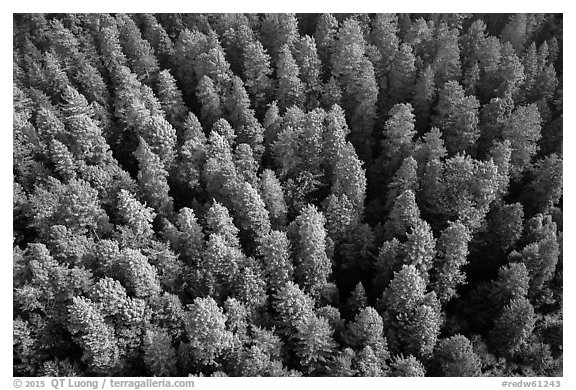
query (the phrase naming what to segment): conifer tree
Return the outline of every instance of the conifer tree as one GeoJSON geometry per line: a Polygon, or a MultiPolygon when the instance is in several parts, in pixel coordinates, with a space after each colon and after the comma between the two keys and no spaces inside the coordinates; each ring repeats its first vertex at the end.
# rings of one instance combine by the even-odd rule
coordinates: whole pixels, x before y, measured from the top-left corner
{"type": "Polygon", "coordinates": [[[528,38],[527,21],[527,14],[518,13],[511,15],[508,22],[505,26],[502,32],[500,37],[503,42],[510,42],[515,51],[519,54],[523,52],[525,43],[528,38]]]}
{"type": "Polygon", "coordinates": [[[487,37],[485,21],[479,19],[472,22],[465,33],[459,37],[459,42],[461,46],[461,55],[465,62],[464,62],[468,67],[475,61],[479,61],[479,52],[480,48],[486,39],[487,37]],[[468,64],[465,63],[467,59],[468,64]]]}
{"type": "Polygon", "coordinates": [[[179,158],[177,162],[177,177],[191,188],[194,189],[199,186],[203,167],[206,160],[207,146],[207,140],[199,121],[193,113],[189,112],[187,117],[183,125],[184,133],[182,137],[183,141],[182,145],[179,151],[179,158]]]}
{"type": "Polygon", "coordinates": [[[296,41],[299,37],[298,32],[298,23],[295,14],[287,13],[282,14],[266,14],[261,25],[261,36],[262,43],[271,55],[274,65],[279,59],[280,54],[285,44],[291,50],[292,50],[296,41]]]}
{"type": "Polygon", "coordinates": [[[544,213],[553,208],[560,200],[562,196],[562,184],[563,180],[562,169],[563,160],[554,153],[553,153],[536,162],[531,171],[532,180],[528,185],[527,191],[523,194],[523,204],[529,205],[529,214],[536,212],[544,213]]]}
{"type": "Polygon", "coordinates": [[[447,82],[453,80],[459,80],[461,76],[460,52],[458,42],[458,31],[455,29],[449,29],[447,25],[442,22],[438,27],[436,33],[436,45],[437,47],[435,56],[431,64],[435,74],[435,81],[437,85],[443,85],[447,82]]]}
{"type": "Polygon", "coordinates": [[[323,65],[324,74],[330,73],[327,70],[329,69],[331,56],[334,49],[335,38],[338,28],[338,20],[331,14],[321,14],[318,19],[314,36],[318,47],[318,53],[323,65]]]}
{"type": "Polygon", "coordinates": [[[439,341],[435,349],[434,354],[438,362],[440,374],[444,376],[455,376],[459,377],[470,376],[479,376],[481,369],[481,361],[474,351],[470,341],[464,336],[459,334],[439,341]]]}
{"type": "Polygon", "coordinates": [[[359,311],[355,316],[354,321],[348,324],[348,343],[357,350],[361,350],[364,348],[369,347],[375,355],[380,365],[379,370],[384,371],[387,369],[385,362],[388,358],[387,342],[384,336],[383,322],[381,317],[374,308],[367,306],[359,311]]]}
{"type": "Polygon", "coordinates": [[[496,197],[499,182],[498,169],[492,161],[482,162],[460,154],[446,160],[444,168],[443,193],[442,197],[443,207],[447,215],[451,215],[455,220],[460,219],[465,226],[473,232],[477,228],[488,211],[490,204],[496,197]]]}
{"type": "Polygon", "coordinates": [[[496,295],[495,299],[498,308],[502,308],[513,300],[528,296],[530,277],[526,266],[522,263],[513,262],[502,266],[498,269],[498,278],[492,283],[496,290],[496,295]]]}
{"type": "Polygon", "coordinates": [[[82,359],[94,373],[109,373],[119,362],[119,352],[113,328],[106,323],[101,313],[90,300],[83,297],[74,297],[72,303],[69,308],[69,315],[68,330],[73,334],[83,350],[82,359]]]}
{"type": "Polygon", "coordinates": [[[201,106],[201,118],[205,126],[210,127],[217,120],[222,117],[223,113],[219,94],[211,78],[207,76],[203,76],[199,81],[196,94],[201,106]]]}
{"type": "Polygon", "coordinates": [[[204,247],[204,235],[202,231],[202,227],[199,223],[193,210],[189,208],[185,207],[179,210],[176,223],[178,227],[178,235],[177,240],[175,243],[178,247],[179,251],[184,257],[184,259],[193,264],[194,264],[201,260],[204,247]]]}
{"type": "Polygon", "coordinates": [[[163,115],[157,114],[153,114],[147,121],[146,126],[143,132],[143,138],[148,142],[151,149],[159,157],[164,168],[168,170],[173,164],[175,156],[175,149],[177,138],[176,131],[169,122],[165,119],[163,115]]]}
{"type": "Polygon", "coordinates": [[[303,84],[303,88],[305,97],[305,107],[310,110],[317,107],[320,93],[321,85],[320,75],[321,71],[321,63],[317,51],[315,38],[305,35],[297,42],[295,46],[294,57],[300,71],[300,78],[303,84]]]}
{"type": "Polygon", "coordinates": [[[144,338],[144,361],[149,372],[156,376],[173,376],[176,372],[176,352],[172,344],[172,340],[165,330],[161,329],[155,330],[151,329],[146,331],[144,338]]]}
{"type": "Polygon", "coordinates": [[[438,274],[433,282],[433,288],[442,303],[446,303],[452,298],[456,296],[456,287],[465,282],[466,276],[461,272],[461,268],[467,263],[468,247],[471,237],[467,228],[457,220],[456,222],[450,222],[447,228],[443,230],[437,244],[437,256],[434,268],[438,274]]]}
{"type": "Polygon", "coordinates": [[[490,333],[489,341],[497,355],[513,355],[519,352],[522,345],[528,341],[534,329],[535,322],[534,309],[530,302],[527,298],[521,297],[512,300],[504,309],[499,317],[495,321],[494,327],[490,333]]]}
{"type": "Polygon", "coordinates": [[[152,47],[161,67],[165,69],[172,68],[174,59],[175,51],[174,44],[163,26],[153,14],[138,14],[137,16],[140,21],[140,29],[141,27],[143,37],[149,42],[152,47]]]}
{"type": "Polygon", "coordinates": [[[70,152],[66,146],[54,138],[50,143],[50,152],[52,161],[55,165],[55,169],[58,174],[65,180],[74,179],[76,176],[77,166],[74,160],[74,156],[70,152]]]}
{"type": "Polygon", "coordinates": [[[244,182],[238,186],[234,195],[235,215],[237,223],[240,228],[249,238],[255,242],[269,233],[270,229],[270,224],[268,212],[263,201],[258,192],[250,183],[244,182]]]}
{"type": "Polygon", "coordinates": [[[278,135],[280,131],[283,118],[280,114],[277,102],[278,101],[274,100],[268,106],[264,119],[263,123],[264,129],[264,134],[263,134],[265,150],[267,151],[270,150],[270,145],[276,140],[278,135]]]}
{"type": "Polygon", "coordinates": [[[432,125],[439,128],[441,130],[446,141],[446,148],[450,154],[455,154],[461,151],[469,150],[475,143],[479,136],[478,123],[478,116],[479,102],[474,96],[465,96],[462,86],[457,81],[450,81],[443,86],[439,93],[439,100],[435,110],[435,114],[432,118],[432,125]]]}
{"type": "Polygon", "coordinates": [[[436,95],[436,91],[434,79],[435,74],[433,70],[430,66],[428,66],[419,72],[414,89],[413,105],[416,123],[416,127],[421,130],[427,127],[429,121],[432,108],[436,95]]]}
{"type": "Polygon", "coordinates": [[[522,222],[524,217],[524,213],[522,204],[518,203],[511,204],[497,203],[491,210],[487,216],[487,220],[491,243],[497,247],[505,251],[514,246],[521,236],[523,227],[522,222]]]}
{"type": "Polygon", "coordinates": [[[265,205],[269,215],[271,226],[274,229],[279,229],[285,226],[286,224],[287,207],[282,187],[280,182],[273,171],[268,169],[266,169],[261,173],[258,187],[260,195],[265,205]]]}
{"type": "Polygon", "coordinates": [[[389,112],[389,117],[385,123],[384,136],[382,142],[383,153],[391,166],[395,168],[399,166],[402,160],[410,154],[413,147],[412,139],[415,135],[414,124],[414,118],[411,103],[405,104],[398,104],[391,108],[389,112]]]}
{"type": "Polygon", "coordinates": [[[373,280],[374,287],[377,294],[381,294],[388,285],[390,281],[393,277],[393,273],[401,268],[404,253],[402,243],[396,238],[391,238],[393,239],[384,242],[379,249],[378,255],[374,265],[375,274],[373,280]]]}
{"type": "Polygon", "coordinates": [[[178,129],[181,129],[186,119],[188,110],[184,102],[182,94],[176,85],[176,81],[169,70],[162,70],[158,76],[158,96],[160,103],[168,121],[169,121],[171,125],[178,129]]]}
{"type": "Polygon", "coordinates": [[[196,89],[200,80],[196,76],[194,66],[192,66],[196,61],[197,57],[206,49],[208,38],[205,34],[197,30],[184,29],[178,33],[174,43],[174,59],[176,70],[175,76],[182,84],[182,90],[189,98],[196,89]]]}
{"type": "Polygon", "coordinates": [[[205,218],[205,232],[207,235],[220,234],[231,247],[239,248],[238,232],[239,232],[238,228],[234,225],[233,221],[228,209],[223,205],[215,201],[214,201],[206,213],[205,218]]]}
{"type": "Polygon", "coordinates": [[[317,296],[328,281],[327,280],[331,273],[331,264],[326,253],[326,232],[324,228],[325,222],[325,218],[321,212],[313,205],[307,205],[301,211],[299,215],[290,227],[291,233],[294,238],[290,240],[293,244],[293,252],[295,268],[295,275],[296,279],[301,285],[305,292],[309,293],[313,296],[317,296]]]}
{"type": "Polygon", "coordinates": [[[71,84],[67,75],[63,70],[57,57],[51,52],[45,52],[43,57],[44,57],[42,72],[45,80],[44,82],[43,89],[47,91],[54,101],[57,96],[64,92],[67,87],[71,84]]]}
{"type": "Polygon", "coordinates": [[[535,84],[539,73],[537,49],[535,41],[528,46],[521,59],[522,64],[524,68],[525,81],[523,87],[524,91],[527,96],[524,97],[528,100],[534,92],[535,84]]]}
{"type": "Polygon", "coordinates": [[[258,252],[262,260],[264,273],[269,290],[274,293],[279,291],[283,287],[292,280],[293,274],[293,267],[290,255],[291,250],[290,243],[285,232],[271,230],[269,234],[261,239],[258,252]]]}
{"type": "Polygon", "coordinates": [[[304,367],[306,373],[321,373],[325,365],[334,351],[336,344],[332,337],[333,331],[329,324],[327,319],[311,315],[306,317],[296,325],[297,333],[296,340],[296,354],[298,355],[300,364],[304,367]]]}
{"type": "Polygon", "coordinates": [[[419,189],[419,185],[417,173],[418,166],[416,160],[410,156],[404,159],[401,166],[396,172],[392,180],[388,185],[388,193],[386,197],[386,208],[391,209],[397,198],[400,194],[407,190],[411,190],[415,195],[419,189]]]}
{"type": "Polygon", "coordinates": [[[184,318],[186,332],[192,349],[194,358],[201,364],[208,366],[213,366],[218,364],[223,354],[227,352],[232,346],[232,334],[226,328],[225,324],[227,319],[223,311],[211,297],[205,298],[196,298],[193,304],[189,305],[184,318]]]}
{"type": "Polygon", "coordinates": [[[513,103],[511,99],[492,98],[489,103],[483,104],[480,114],[480,120],[479,124],[480,128],[480,136],[478,142],[478,154],[483,156],[496,140],[501,139],[503,129],[514,107],[512,105],[513,103]]]}
{"type": "Polygon", "coordinates": [[[262,310],[265,306],[267,302],[266,289],[266,282],[263,277],[260,264],[250,257],[242,266],[234,287],[234,294],[246,307],[252,314],[262,310]]]}
{"type": "Polygon", "coordinates": [[[136,237],[149,238],[154,232],[152,228],[152,222],[156,215],[152,208],[147,207],[138,201],[135,196],[126,190],[122,189],[118,195],[118,206],[120,217],[124,220],[128,227],[136,237]]]}
{"type": "MultiPolygon", "coordinates": [[[[393,60],[398,50],[399,44],[397,20],[396,16],[392,14],[377,14],[372,23],[371,38],[375,45],[378,49],[382,57],[382,74],[386,76],[390,69],[393,60]]],[[[385,85],[382,81],[379,85],[385,85]]]]}
{"type": "Polygon", "coordinates": [[[351,133],[347,125],[344,111],[338,104],[334,104],[326,113],[325,122],[325,127],[323,133],[323,140],[322,150],[324,163],[327,167],[329,176],[333,176],[333,171],[346,145],[346,138],[351,133]]]}
{"type": "Polygon", "coordinates": [[[207,156],[210,156],[204,165],[203,173],[203,177],[206,182],[206,190],[217,200],[223,202],[227,205],[231,205],[232,200],[231,196],[237,184],[237,172],[233,160],[230,146],[226,139],[212,130],[208,141],[207,156]]]}
{"type": "Polygon", "coordinates": [[[359,224],[361,215],[359,213],[353,202],[348,197],[346,194],[334,195],[336,194],[331,194],[326,200],[326,204],[324,213],[326,217],[326,232],[335,244],[340,244],[347,236],[351,229],[355,228],[359,224]]]}
{"type": "Polygon", "coordinates": [[[281,322],[281,327],[283,330],[284,334],[294,337],[297,333],[297,326],[307,318],[313,315],[314,303],[314,299],[300,289],[297,285],[292,282],[288,282],[274,295],[273,306],[281,322]]]}
{"type": "Polygon", "coordinates": [[[59,224],[63,225],[74,233],[82,235],[89,232],[106,233],[110,228],[107,215],[100,205],[97,191],[82,179],[72,179],[67,184],[63,184],[54,178],[50,178],[45,185],[35,187],[29,198],[31,210],[33,211],[31,224],[33,228],[37,229],[41,237],[47,237],[51,226],[59,224]]]}
{"type": "Polygon", "coordinates": [[[231,75],[230,66],[225,56],[224,51],[213,31],[207,36],[207,44],[193,62],[196,77],[200,79],[205,76],[210,77],[215,83],[219,87],[228,80],[231,75]]]}
{"type": "Polygon", "coordinates": [[[152,81],[156,80],[159,69],[158,61],[149,42],[142,38],[140,31],[132,19],[123,13],[116,15],[116,21],[118,28],[120,41],[124,53],[128,59],[128,62],[132,70],[138,75],[140,79],[147,83],[151,83],[152,81]]]}
{"type": "Polygon", "coordinates": [[[391,376],[398,377],[424,377],[426,372],[424,365],[413,356],[404,357],[402,355],[398,356],[395,356],[391,364],[391,376]]]}
{"type": "Polygon", "coordinates": [[[291,106],[296,105],[300,107],[303,105],[305,97],[304,92],[304,87],[300,79],[300,71],[288,45],[284,45],[279,50],[277,66],[278,87],[276,95],[280,109],[284,111],[291,106]]]}
{"type": "Polygon", "coordinates": [[[537,143],[541,137],[541,118],[536,105],[532,104],[533,105],[523,106],[516,108],[507,121],[502,131],[503,138],[510,141],[512,151],[510,171],[510,175],[513,179],[519,177],[525,169],[530,166],[532,157],[537,153],[538,149],[537,143]]]}
{"type": "Polygon", "coordinates": [[[403,237],[407,233],[409,228],[416,226],[420,219],[420,211],[416,201],[414,193],[409,188],[397,196],[393,204],[392,209],[384,226],[386,237],[403,237]]]}
{"type": "Polygon", "coordinates": [[[332,58],[333,67],[332,72],[333,76],[337,78],[342,88],[342,106],[349,116],[352,133],[352,140],[360,155],[363,160],[369,160],[371,151],[371,135],[376,115],[376,107],[378,91],[372,63],[365,56],[365,42],[358,21],[352,18],[347,18],[339,30],[332,58]]]}
{"type": "Polygon", "coordinates": [[[414,265],[427,284],[429,283],[429,277],[428,273],[432,267],[434,258],[436,254],[435,246],[436,242],[430,226],[426,221],[418,220],[416,224],[412,227],[410,232],[406,234],[407,241],[404,244],[405,258],[404,260],[406,264],[414,265]]]}
{"type": "Polygon", "coordinates": [[[434,292],[425,294],[426,283],[414,265],[404,265],[400,271],[395,274],[388,288],[383,294],[382,301],[386,306],[384,314],[385,327],[391,350],[425,357],[431,354],[435,345],[441,324],[440,319],[440,305],[434,292]]]}
{"type": "Polygon", "coordinates": [[[251,186],[256,187],[257,185],[257,171],[259,166],[258,162],[254,160],[253,153],[251,148],[248,144],[242,143],[235,148],[234,154],[234,160],[236,168],[238,174],[244,181],[248,182],[251,186]]]}
{"type": "Polygon", "coordinates": [[[367,377],[375,377],[384,376],[385,370],[381,367],[382,365],[381,360],[376,356],[374,352],[370,346],[366,346],[357,354],[357,358],[355,364],[355,366],[358,372],[358,376],[367,377]]]}
{"type": "Polygon", "coordinates": [[[353,97],[353,101],[351,121],[351,127],[352,133],[351,140],[357,149],[359,155],[363,161],[369,161],[372,156],[371,151],[373,146],[372,133],[376,118],[376,106],[378,98],[378,89],[372,64],[368,58],[363,57],[360,62],[359,72],[355,76],[347,92],[345,89],[343,96],[342,103],[346,107],[346,94],[348,93],[353,97]]]}
{"type": "Polygon", "coordinates": [[[226,140],[228,144],[231,149],[235,147],[235,141],[237,137],[234,130],[228,121],[224,118],[220,118],[212,125],[211,131],[216,132],[226,140]]]}
{"type": "Polygon", "coordinates": [[[235,130],[238,136],[237,142],[249,144],[256,156],[262,156],[263,129],[261,125],[258,121],[255,116],[254,110],[250,108],[250,101],[242,80],[238,77],[234,75],[229,93],[224,98],[226,110],[226,117],[235,130]]]}
{"type": "Polygon", "coordinates": [[[244,51],[244,58],[243,69],[245,77],[245,82],[246,88],[252,99],[254,107],[262,112],[269,97],[273,90],[274,83],[271,77],[272,71],[270,64],[270,57],[260,42],[256,40],[253,42],[249,42],[244,51]]]}
{"type": "Polygon", "coordinates": [[[478,62],[474,62],[469,68],[465,70],[462,79],[462,84],[464,88],[466,94],[471,95],[477,95],[478,84],[480,79],[480,70],[478,62]]]}
{"type": "Polygon", "coordinates": [[[240,263],[244,260],[243,255],[238,248],[232,246],[227,242],[225,237],[219,234],[210,234],[202,260],[200,264],[200,271],[203,285],[205,292],[219,300],[223,300],[226,295],[230,293],[239,274],[240,268],[240,263]]]}
{"type": "Polygon", "coordinates": [[[129,292],[138,298],[143,298],[158,295],[161,291],[156,268],[148,262],[147,258],[138,250],[127,248],[122,253],[118,260],[117,264],[119,276],[126,286],[129,292]]]}
{"type": "Polygon", "coordinates": [[[173,202],[172,197],[168,194],[169,190],[169,186],[167,181],[168,173],[163,167],[159,156],[153,153],[147,143],[141,137],[139,147],[134,153],[139,165],[138,180],[140,188],[145,199],[159,212],[165,214],[171,213],[173,208],[173,202]]]}
{"type": "Polygon", "coordinates": [[[389,74],[388,91],[388,104],[391,105],[397,103],[405,103],[411,99],[416,77],[415,57],[411,47],[404,43],[401,44],[397,53],[394,57],[389,74]]]}
{"type": "MultiPolygon", "coordinates": [[[[430,20],[428,23],[424,18],[421,17],[411,22],[409,18],[405,22],[405,35],[404,42],[414,48],[414,55],[420,57],[424,62],[429,63],[433,61],[436,54],[436,46],[434,36],[437,35],[439,41],[446,32],[445,24],[440,23],[436,29],[430,20]]],[[[402,22],[402,18],[400,18],[400,22],[402,22]]]]}
{"type": "Polygon", "coordinates": [[[554,232],[550,232],[547,237],[526,246],[522,251],[522,260],[525,264],[530,274],[530,292],[531,296],[535,296],[537,292],[541,291],[545,283],[549,281],[552,277],[558,261],[559,251],[559,247],[554,232]]]}
{"type": "Polygon", "coordinates": [[[337,79],[332,75],[329,80],[323,86],[320,100],[323,107],[328,109],[336,105],[342,105],[342,89],[337,79]]]}
{"type": "Polygon", "coordinates": [[[363,163],[356,154],[354,148],[350,142],[347,142],[342,149],[340,156],[334,168],[334,182],[332,186],[332,193],[338,196],[342,195],[346,195],[348,199],[352,202],[359,216],[361,215],[363,210],[366,190],[366,182],[365,171],[362,167],[363,163]]]}
{"type": "Polygon", "coordinates": [[[367,301],[366,292],[361,282],[359,282],[356,286],[347,300],[346,305],[349,313],[353,318],[360,313],[364,309],[368,306],[367,301]]]}

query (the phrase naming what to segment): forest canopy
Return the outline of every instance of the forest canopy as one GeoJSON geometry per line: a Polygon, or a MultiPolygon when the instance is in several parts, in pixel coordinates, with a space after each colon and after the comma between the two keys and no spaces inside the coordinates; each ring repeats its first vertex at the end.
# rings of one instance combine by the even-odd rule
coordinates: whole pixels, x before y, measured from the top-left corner
{"type": "Polygon", "coordinates": [[[13,374],[24,376],[561,376],[563,349],[562,196],[563,60],[562,15],[552,14],[14,14],[13,43],[13,374]]]}

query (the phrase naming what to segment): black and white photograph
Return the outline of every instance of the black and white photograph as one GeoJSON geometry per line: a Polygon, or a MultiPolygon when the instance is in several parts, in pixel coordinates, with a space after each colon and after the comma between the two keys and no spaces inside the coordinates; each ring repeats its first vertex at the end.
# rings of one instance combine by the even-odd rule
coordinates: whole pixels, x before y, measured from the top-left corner
{"type": "MultiPolygon", "coordinates": [[[[12,377],[17,378],[138,378],[167,379],[213,377],[477,377],[540,378],[539,387],[559,387],[565,371],[563,363],[563,13],[166,13],[12,13],[12,42],[12,377]]],[[[24,388],[47,382],[16,381],[24,388]]],[[[493,389],[513,386],[493,382],[493,389]]]]}

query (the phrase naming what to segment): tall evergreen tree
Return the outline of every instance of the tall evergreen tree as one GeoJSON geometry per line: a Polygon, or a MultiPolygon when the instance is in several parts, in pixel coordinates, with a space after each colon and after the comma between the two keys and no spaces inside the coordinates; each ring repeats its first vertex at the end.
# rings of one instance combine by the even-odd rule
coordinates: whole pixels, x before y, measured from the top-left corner
{"type": "Polygon", "coordinates": [[[272,71],[270,64],[270,57],[262,45],[258,40],[247,44],[244,53],[244,62],[243,66],[245,77],[246,88],[252,99],[254,107],[260,111],[263,110],[273,89],[274,83],[271,77],[272,71]]]}
{"type": "Polygon", "coordinates": [[[436,35],[437,45],[436,53],[431,65],[435,75],[435,81],[437,85],[444,85],[446,82],[454,80],[459,81],[461,74],[460,52],[458,42],[458,31],[455,29],[449,29],[447,25],[442,22],[437,28],[436,35]]]}
{"type": "Polygon", "coordinates": [[[523,344],[527,342],[534,329],[535,322],[534,309],[528,299],[521,297],[512,300],[504,309],[501,315],[496,319],[494,327],[491,332],[489,340],[495,351],[500,355],[513,355],[519,352],[523,344]]]}
{"type": "Polygon", "coordinates": [[[404,43],[401,44],[397,53],[394,57],[389,74],[388,91],[388,106],[392,105],[396,103],[405,103],[411,99],[415,83],[416,75],[415,57],[411,47],[404,43]]]}
{"type": "Polygon", "coordinates": [[[437,248],[437,257],[435,260],[435,268],[437,275],[433,280],[433,287],[442,303],[446,303],[452,298],[457,296],[456,289],[459,285],[464,283],[466,276],[461,272],[461,268],[467,263],[468,247],[471,237],[466,227],[458,221],[450,224],[442,233],[438,241],[437,248]]]}
{"type": "Polygon", "coordinates": [[[234,194],[235,216],[241,230],[252,240],[256,241],[269,233],[270,229],[270,224],[268,212],[263,201],[258,192],[250,183],[244,182],[238,186],[234,194]]]}
{"type": "Polygon", "coordinates": [[[416,126],[420,131],[426,128],[429,122],[433,104],[436,96],[436,91],[434,79],[435,74],[433,70],[429,65],[424,70],[420,70],[415,84],[413,102],[415,118],[416,118],[416,126]]]}
{"type": "Polygon", "coordinates": [[[318,296],[326,284],[331,273],[331,264],[326,252],[326,232],[324,227],[325,221],[323,214],[312,205],[307,205],[302,210],[299,215],[290,227],[292,239],[295,268],[295,275],[296,279],[302,286],[305,292],[309,293],[313,296],[318,296]]]}
{"type": "Polygon", "coordinates": [[[139,165],[138,180],[143,196],[150,204],[153,207],[161,213],[168,214],[172,212],[173,206],[173,202],[172,198],[169,194],[169,186],[167,181],[168,173],[163,167],[159,156],[153,153],[147,143],[141,137],[139,147],[134,153],[139,165]]]}
{"type": "Polygon", "coordinates": [[[541,118],[536,105],[531,105],[518,107],[509,118],[502,131],[503,138],[510,141],[512,150],[510,173],[512,178],[517,178],[522,174],[524,170],[530,166],[532,157],[537,153],[538,149],[537,143],[541,137],[541,118]]]}
{"type": "Polygon", "coordinates": [[[188,110],[183,100],[183,96],[178,87],[174,78],[168,70],[164,70],[159,73],[158,80],[158,96],[167,120],[177,129],[181,129],[185,121],[188,110]]]}
{"type": "Polygon", "coordinates": [[[432,119],[432,125],[439,128],[442,132],[446,141],[446,148],[450,154],[455,154],[462,151],[470,151],[480,134],[478,128],[479,102],[474,96],[465,96],[462,86],[455,81],[452,81],[445,84],[439,92],[439,100],[435,110],[435,114],[432,119]]]}
{"type": "Polygon", "coordinates": [[[260,245],[258,249],[259,254],[262,260],[264,272],[269,290],[274,293],[279,291],[283,287],[292,280],[293,274],[293,267],[290,255],[290,242],[287,237],[286,233],[279,231],[271,230],[269,234],[261,239],[260,245]]]}
{"type": "Polygon", "coordinates": [[[259,182],[259,193],[266,206],[270,219],[271,225],[273,229],[279,229],[285,226],[287,214],[287,207],[282,187],[280,182],[272,170],[266,169],[261,174],[259,182]]]}
{"type": "Polygon", "coordinates": [[[388,288],[383,294],[382,301],[385,306],[385,310],[383,314],[387,337],[392,351],[401,352],[423,357],[430,356],[434,348],[441,324],[440,313],[440,305],[434,292],[425,294],[426,283],[414,265],[404,265],[400,271],[395,274],[388,288]]]}
{"type": "Polygon", "coordinates": [[[474,351],[470,341],[464,336],[460,335],[456,335],[448,338],[440,340],[437,345],[434,353],[439,362],[439,373],[445,376],[455,376],[459,377],[468,376],[479,376],[481,369],[481,361],[474,351]]]}
{"type": "Polygon", "coordinates": [[[106,323],[102,315],[94,304],[90,300],[83,297],[75,297],[69,309],[69,330],[77,339],[83,350],[82,360],[88,365],[89,369],[95,373],[108,373],[118,365],[119,353],[117,343],[112,326],[106,323]]]}
{"type": "Polygon", "coordinates": [[[125,14],[116,14],[116,21],[118,28],[120,41],[123,51],[128,59],[128,62],[131,68],[144,82],[149,83],[156,80],[159,69],[158,61],[149,42],[142,38],[140,31],[135,23],[130,17],[125,14]]]}
{"type": "Polygon", "coordinates": [[[321,14],[318,19],[315,32],[314,37],[318,46],[318,53],[323,65],[324,75],[329,73],[331,55],[334,49],[335,38],[338,28],[338,20],[331,14],[321,14]]]}
{"type": "Polygon", "coordinates": [[[298,23],[295,14],[287,13],[282,14],[266,14],[262,21],[261,28],[262,43],[271,55],[273,64],[279,60],[279,56],[283,46],[287,45],[290,51],[292,50],[296,41],[299,37],[298,32],[298,23]]]}
{"type": "Polygon", "coordinates": [[[294,105],[301,107],[303,105],[305,97],[304,92],[304,87],[300,79],[300,71],[288,45],[284,45],[279,50],[277,66],[278,86],[276,97],[280,108],[284,110],[294,105]]]}
{"type": "Polygon", "coordinates": [[[219,360],[232,346],[232,336],[231,332],[227,331],[225,325],[227,319],[223,311],[211,297],[205,298],[196,298],[189,308],[186,312],[184,321],[186,330],[193,353],[194,358],[201,364],[209,366],[218,364],[219,360]]]}
{"type": "Polygon", "coordinates": [[[309,110],[317,107],[319,103],[318,99],[321,91],[321,82],[320,78],[321,70],[321,63],[317,52],[316,43],[314,38],[307,35],[303,37],[296,43],[295,48],[294,57],[300,71],[300,78],[304,86],[305,106],[309,110]]]}

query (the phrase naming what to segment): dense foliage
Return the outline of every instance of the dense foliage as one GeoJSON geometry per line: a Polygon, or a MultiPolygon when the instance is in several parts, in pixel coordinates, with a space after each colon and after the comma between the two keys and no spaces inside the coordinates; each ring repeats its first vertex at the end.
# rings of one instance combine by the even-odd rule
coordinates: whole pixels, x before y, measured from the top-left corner
{"type": "Polygon", "coordinates": [[[13,375],[214,376],[553,376],[562,374],[562,16],[538,14],[46,14],[14,15],[13,90],[13,375]]]}

